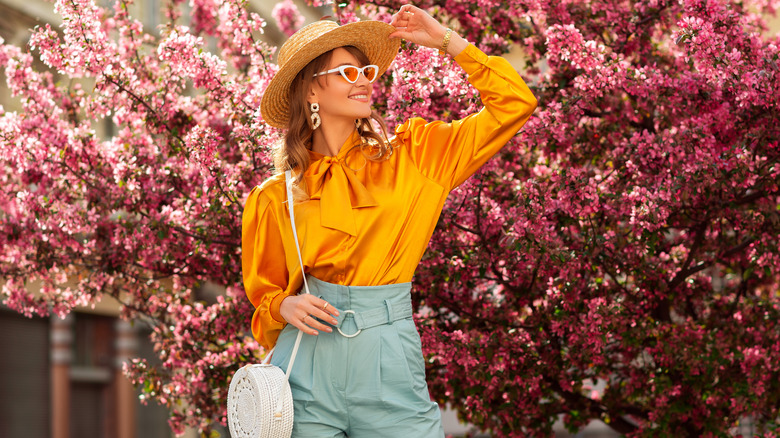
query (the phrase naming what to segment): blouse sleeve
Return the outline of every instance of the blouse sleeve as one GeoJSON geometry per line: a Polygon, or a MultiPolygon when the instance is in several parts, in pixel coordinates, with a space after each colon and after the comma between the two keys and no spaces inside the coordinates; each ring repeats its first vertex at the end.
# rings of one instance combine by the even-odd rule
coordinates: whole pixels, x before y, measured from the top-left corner
{"type": "Polygon", "coordinates": [[[396,128],[396,138],[409,149],[411,158],[421,173],[449,190],[454,189],[480,168],[483,164],[500,150],[520,129],[535,110],[537,101],[521,77],[507,61],[500,57],[488,56],[470,43],[467,48],[454,58],[469,76],[469,82],[479,91],[484,108],[477,113],[451,123],[436,121],[429,123],[420,118],[413,118],[396,128]]]}
{"type": "Polygon", "coordinates": [[[283,244],[277,218],[270,198],[261,187],[255,187],[249,195],[245,204],[242,221],[242,267],[245,290],[250,301],[255,307],[251,325],[253,335],[266,349],[275,345],[277,337],[286,324],[279,312],[279,307],[283,298],[289,295],[288,272],[285,260],[283,244]]]}

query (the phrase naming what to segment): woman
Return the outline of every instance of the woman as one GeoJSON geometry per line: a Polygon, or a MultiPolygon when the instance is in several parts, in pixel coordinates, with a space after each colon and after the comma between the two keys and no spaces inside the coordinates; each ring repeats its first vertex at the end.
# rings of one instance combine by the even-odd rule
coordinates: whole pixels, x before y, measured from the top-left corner
{"type": "Polygon", "coordinates": [[[286,130],[285,140],[276,157],[276,175],[250,193],[245,206],[243,221],[243,270],[246,292],[256,308],[252,321],[253,334],[266,349],[276,345],[272,362],[285,370],[298,330],[305,332],[290,378],[295,416],[294,437],[443,437],[439,407],[429,399],[419,336],[412,320],[410,281],[428,243],[449,192],[471,175],[515,135],[536,108],[536,99],[514,69],[501,57],[489,57],[415,6],[404,5],[389,23],[361,22],[341,26],[324,20],[299,30],[283,46],[279,55],[279,70],[264,94],[260,109],[267,123],[286,130]],[[394,139],[388,142],[383,121],[371,110],[372,82],[387,69],[397,53],[401,38],[448,54],[466,71],[472,84],[481,92],[484,110],[452,123],[413,118],[396,129],[394,139]],[[304,267],[301,271],[287,207],[284,171],[291,168],[295,181],[294,210],[304,267]],[[299,294],[305,274],[312,294],[299,294]]]}

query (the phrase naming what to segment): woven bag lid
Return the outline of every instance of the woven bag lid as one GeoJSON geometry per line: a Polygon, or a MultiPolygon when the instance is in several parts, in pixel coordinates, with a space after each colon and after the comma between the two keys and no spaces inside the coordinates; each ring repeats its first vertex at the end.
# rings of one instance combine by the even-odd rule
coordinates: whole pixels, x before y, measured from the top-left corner
{"type": "Polygon", "coordinates": [[[228,398],[227,415],[230,432],[233,438],[268,438],[291,437],[293,422],[293,404],[291,391],[284,372],[278,367],[271,365],[258,365],[246,365],[235,373],[229,387],[228,398]],[[274,416],[280,396],[282,400],[282,406],[281,417],[274,416]]]}

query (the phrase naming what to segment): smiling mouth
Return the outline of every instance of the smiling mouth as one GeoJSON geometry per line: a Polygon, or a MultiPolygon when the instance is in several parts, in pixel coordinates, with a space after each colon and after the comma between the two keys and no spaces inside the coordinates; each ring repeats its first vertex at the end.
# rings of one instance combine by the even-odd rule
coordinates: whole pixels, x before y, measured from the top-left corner
{"type": "Polygon", "coordinates": [[[349,96],[350,99],[359,100],[366,100],[368,99],[368,95],[364,94],[361,94],[357,95],[349,96]]]}

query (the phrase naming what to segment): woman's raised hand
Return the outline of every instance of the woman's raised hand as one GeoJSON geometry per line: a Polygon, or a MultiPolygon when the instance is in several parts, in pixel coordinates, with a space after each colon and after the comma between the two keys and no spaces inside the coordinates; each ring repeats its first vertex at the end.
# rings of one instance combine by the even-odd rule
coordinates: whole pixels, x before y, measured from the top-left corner
{"type": "MultiPolygon", "coordinates": [[[[390,37],[399,37],[416,44],[435,49],[441,49],[447,29],[440,23],[423,10],[412,5],[407,4],[401,7],[397,13],[393,15],[390,24],[396,28],[396,31],[391,34],[390,37]]],[[[461,52],[469,43],[453,32],[451,35],[447,51],[450,55],[454,56],[461,52]]]]}
{"type": "Polygon", "coordinates": [[[327,332],[331,332],[332,328],[318,320],[325,321],[333,325],[337,325],[337,320],[335,319],[339,314],[338,310],[331,306],[327,301],[309,294],[300,294],[298,295],[292,295],[284,298],[280,306],[280,314],[285,320],[307,334],[313,335],[317,335],[319,330],[327,332]]]}

